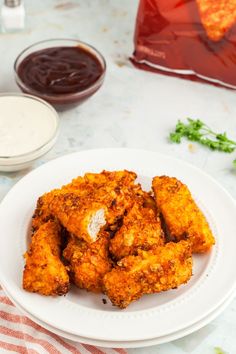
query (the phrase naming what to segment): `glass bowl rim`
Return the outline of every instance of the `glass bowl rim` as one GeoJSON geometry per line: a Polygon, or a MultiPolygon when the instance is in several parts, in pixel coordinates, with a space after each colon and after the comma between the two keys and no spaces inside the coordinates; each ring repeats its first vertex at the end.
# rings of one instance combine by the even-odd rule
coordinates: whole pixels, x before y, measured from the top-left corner
{"type": "MultiPolygon", "coordinates": [[[[20,88],[28,90],[32,90],[30,95],[35,95],[40,97],[45,98],[46,101],[51,99],[56,101],[57,99],[70,98],[70,99],[78,97],[83,96],[90,93],[95,88],[101,86],[105,76],[106,72],[107,65],[104,57],[101,52],[91,45],[87,43],[80,40],[69,38],[51,38],[53,39],[48,39],[36,42],[28,46],[19,53],[14,62],[14,70],[16,83],[19,84],[20,88]],[[44,44],[56,42],[57,41],[67,41],[76,44],[94,52],[96,56],[102,65],[103,71],[99,77],[92,85],[81,91],[71,93],[63,94],[46,94],[39,92],[41,91],[34,90],[29,86],[24,83],[19,76],[17,71],[17,67],[21,61],[21,57],[28,51],[39,45],[44,44]]],[[[51,48],[49,45],[47,48],[51,48]]]]}
{"type": "MultiPolygon", "coordinates": [[[[8,92],[4,93],[0,93],[0,98],[3,97],[23,97],[31,99],[40,103],[44,105],[54,114],[55,120],[56,125],[55,130],[51,137],[45,142],[37,148],[25,153],[16,155],[6,156],[1,156],[0,154],[0,165],[10,161],[16,159],[16,162],[11,163],[14,164],[19,164],[23,162],[27,162],[31,161],[30,156],[38,153],[43,149],[47,147],[52,141],[56,139],[59,132],[60,123],[59,116],[57,112],[52,105],[40,98],[33,95],[25,94],[26,93],[12,92],[8,92]],[[18,162],[17,160],[21,160],[25,158],[28,158],[22,161],[18,162]]],[[[33,157],[33,160],[39,158],[40,154],[37,158],[33,157]]]]}

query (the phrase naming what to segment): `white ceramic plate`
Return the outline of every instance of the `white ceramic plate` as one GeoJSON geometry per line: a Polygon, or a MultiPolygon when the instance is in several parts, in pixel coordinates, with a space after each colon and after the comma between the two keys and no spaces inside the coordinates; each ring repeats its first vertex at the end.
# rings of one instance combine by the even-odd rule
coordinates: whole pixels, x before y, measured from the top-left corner
{"type": "Polygon", "coordinates": [[[36,318],[31,314],[29,314],[5,291],[8,296],[13,303],[28,317],[33,321],[41,326],[54,333],[60,336],[73,341],[102,347],[107,348],[137,348],[150,346],[162,344],[179,339],[192,333],[200,329],[205,326],[212,321],[224,311],[228,305],[232,302],[235,297],[235,291],[226,299],[224,303],[207,316],[201,320],[183,330],[174,333],[169,335],[147,340],[141,341],[133,341],[126,342],[118,341],[114,342],[110,341],[103,341],[77,336],[60,330],[50,326],[36,318]]]}
{"type": "Polygon", "coordinates": [[[205,317],[221,305],[235,288],[236,280],[235,236],[236,232],[235,203],[228,193],[219,186],[213,179],[194,167],[183,162],[161,154],[139,150],[117,149],[107,149],[103,150],[91,150],[68,155],[50,162],[33,171],[17,183],[7,195],[1,204],[0,211],[1,236],[0,241],[0,281],[11,296],[30,314],[54,328],[78,336],[107,341],[127,341],[146,340],[168,335],[191,326],[205,317]],[[66,297],[51,298],[25,292],[21,286],[22,273],[24,264],[22,256],[27,247],[27,233],[34,208],[38,197],[45,192],[69,182],[73,178],[86,172],[99,172],[104,169],[109,170],[129,169],[138,173],[139,180],[146,189],[150,188],[151,178],[156,175],[165,175],[175,176],[188,185],[198,203],[206,215],[216,238],[216,245],[209,254],[194,256],[194,268],[192,278],[188,284],[167,292],[145,296],[122,311],[108,304],[104,305],[102,301],[103,296],[91,294],[74,288],[66,297]]]}

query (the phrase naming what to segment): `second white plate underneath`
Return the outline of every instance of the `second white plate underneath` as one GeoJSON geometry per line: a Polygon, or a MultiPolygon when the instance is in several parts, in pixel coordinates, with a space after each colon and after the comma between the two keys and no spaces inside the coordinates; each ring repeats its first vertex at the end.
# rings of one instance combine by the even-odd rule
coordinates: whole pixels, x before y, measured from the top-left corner
{"type": "Polygon", "coordinates": [[[0,281],[11,297],[29,314],[53,328],[74,335],[100,341],[123,342],[131,342],[168,336],[188,328],[205,318],[225,302],[236,286],[236,260],[235,256],[236,212],[236,206],[234,201],[227,192],[210,177],[200,170],[182,161],[160,154],[139,150],[117,149],[106,149],[85,151],[65,156],[49,162],[33,171],[20,180],[11,190],[0,205],[0,221],[1,227],[0,248],[0,281]],[[104,169],[109,170],[132,170],[136,172],[142,185],[146,189],[150,189],[151,179],[156,175],[165,175],[174,176],[187,184],[194,197],[206,216],[216,238],[216,244],[210,253],[202,255],[194,255],[193,276],[189,282],[175,290],[146,296],[135,302],[122,311],[107,303],[104,307],[102,300],[103,295],[96,295],[75,289],[71,291],[64,297],[55,298],[42,296],[24,291],[21,284],[24,261],[22,256],[27,247],[27,233],[31,219],[38,197],[44,193],[67,183],[73,178],[86,172],[100,172],[104,169]],[[219,281],[219,274],[225,274],[219,281]]]}
{"type": "Polygon", "coordinates": [[[118,341],[108,341],[96,340],[78,336],[73,335],[57,329],[52,327],[45,323],[39,320],[30,314],[25,311],[19,304],[6,293],[10,299],[15,305],[18,308],[28,317],[33,321],[53,333],[66,339],[72,340],[72,341],[86,344],[98,346],[106,348],[138,348],[145,347],[167,343],[181,338],[190,334],[200,329],[208,324],[221,314],[226,308],[232,302],[236,295],[235,290],[226,300],[226,301],[215,310],[207,316],[198,322],[193,325],[188,327],[184,330],[178,331],[170,335],[160,337],[152,339],[142,341],[142,340],[126,342],[118,341]]]}

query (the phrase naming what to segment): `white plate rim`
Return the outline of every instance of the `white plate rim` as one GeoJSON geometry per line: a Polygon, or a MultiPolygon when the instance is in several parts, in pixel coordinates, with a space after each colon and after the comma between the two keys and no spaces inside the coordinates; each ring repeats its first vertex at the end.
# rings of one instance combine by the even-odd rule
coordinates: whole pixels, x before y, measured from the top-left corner
{"type": "Polygon", "coordinates": [[[4,288],[5,293],[16,307],[24,314],[33,321],[39,325],[45,328],[49,331],[68,340],[80,343],[98,346],[105,348],[139,348],[162,344],[163,344],[177,340],[189,335],[199,330],[207,325],[219,316],[231,303],[234,299],[236,295],[235,289],[229,296],[221,305],[212,312],[198,322],[182,330],[173,333],[169,335],[146,340],[140,340],[127,342],[115,341],[116,342],[109,341],[105,341],[82,337],[71,334],[52,327],[36,318],[31,314],[27,313],[25,309],[24,309],[9,295],[4,288]]]}
{"type": "MultiPolygon", "coordinates": [[[[98,325],[102,319],[103,323],[106,322],[105,326],[113,325],[114,327],[111,333],[107,334],[91,332],[88,323],[86,329],[71,327],[70,323],[63,318],[69,314],[65,313],[70,309],[69,313],[72,314],[75,308],[68,306],[64,312],[61,321],[58,322],[58,316],[49,319],[45,321],[44,314],[32,304],[24,303],[24,296],[15,296],[16,287],[11,287],[5,275],[0,270],[0,281],[7,290],[14,298],[18,298],[19,304],[23,304],[28,313],[32,313],[35,317],[46,322],[53,327],[57,328],[66,332],[85,337],[102,340],[110,340],[117,341],[124,340],[124,334],[116,330],[124,328],[126,341],[141,340],[151,339],[157,337],[151,328],[146,327],[151,319],[155,324],[156,315],[166,317],[166,313],[170,316],[174,306],[170,306],[163,312],[159,307],[158,311],[139,311],[133,316],[123,313],[108,315],[95,312],[97,311],[82,310],[78,311],[80,320],[90,319],[98,325]],[[127,334],[127,329],[132,328],[132,324],[136,326],[127,334]],[[143,328],[147,330],[143,334],[143,328]]],[[[96,160],[98,157],[104,161],[108,158],[113,159],[118,157],[122,159],[122,163],[118,166],[123,166],[123,160],[133,164],[133,158],[137,166],[141,156],[141,164],[145,164],[147,160],[167,162],[167,160],[176,166],[180,165],[182,169],[186,169],[193,174],[197,174],[198,178],[202,177],[208,187],[208,193],[210,187],[217,191],[226,198],[224,202],[226,202],[232,207],[235,213],[235,202],[227,192],[216,182],[209,176],[195,167],[182,161],[163,154],[141,150],[123,149],[100,149],[79,152],[72,154],[53,160],[33,171],[16,184],[4,199],[0,207],[0,221],[2,216],[5,205],[10,196],[26,182],[31,179],[40,172],[49,167],[53,170],[58,163],[63,165],[67,159],[83,158],[96,160]]],[[[202,303],[201,306],[202,313],[197,313],[192,309],[194,313],[183,323],[173,323],[173,318],[170,319],[171,324],[170,328],[162,328],[162,332],[159,331],[158,337],[176,332],[178,330],[186,328],[195,323],[221,305],[234,289],[236,284],[236,277],[232,278],[230,283],[226,281],[227,289],[224,284],[217,284],[213,281],[216,277],[216,271],[219,266],[219,257],[222,262],[222,249],[218,256],[218,263],[205,280],[194,296],[185,297],[184,304],[190,306],[192,301],[196,301],[200,294],[203,299],[207,298],[207,303],[202,303]],[[213,302],[207,291],[206,283],[210,289],[212,284],[218,289],[217,293],[218,297],[213,302]],[[222,295],[222,288],[224,290],[222,295]]],[[[182,311],[183,300],[182,300],[174,307],[175,313],[177,307],[179,315],[182,311]]],[[[60,307],[64,301],[58,301],[60,307]]],[[[133,166],[130,170],[137,170],[133,166]]],[[[227,247],[227,251],[230,252],[230,247],[227,247]]],[[[232,275],[236,275],[235,270],[232,275]]],[[[47,307],[46,311],[51,310],[47,307]]],[[[231,262],[231,270],[233,268],[231,262]]],[[[235,224],[233,229],[236,229],[235,224]]]]}

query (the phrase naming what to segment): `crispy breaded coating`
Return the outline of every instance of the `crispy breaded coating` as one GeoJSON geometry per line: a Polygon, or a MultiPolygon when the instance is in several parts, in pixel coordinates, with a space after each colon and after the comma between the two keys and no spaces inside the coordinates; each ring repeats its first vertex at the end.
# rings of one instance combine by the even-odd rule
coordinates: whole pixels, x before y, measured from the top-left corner
{"type": "Polygon", "coordinates": [[[163,176],[153,178],[153,192],[143,191],[139,183],[135,183],[137,175],[132,171],[103,171],[99,173],[87,173],[74,179],[70,183],[45,194],[39,198],[32,222],[33,233],[30,247],[25,256],[26,263],[23,276],[23,288],[28,291],[35,292],[45,295],[61,295],[67,293],[70,279],[77,287],[96,293],[104,292],[117,307],[124,308],[145,294],[156,293],[174,288],[188,281],[192,274],[192,251],[201,253],[209,250],[215,241],[205,217],[194,201],[187,187],[175,178],[163,176]],[[169,238],[166,244],[162,225],[169,238]]]}
{"type": "Polygon", "coordinates": [[[78,176],[77,178],[73,179],[71,183],[63,186],[59,189],[55,189],[43,195],[38,199],[36,207],[32,220],[32,227],[33,231],[38,229],[42,224],[51,219],[56,218],[52,214],[50,209],[50,205],[54,197],[64,194],[69,193],[76,192],[77,195],[81,197],[85,196],[91,192],[95,188],[91,185],[88,185],[83,177],[78,176]]]}
{"type": "Polygon", "coordinates": [[[96,242],[89,244],[75,236],[71,235],[69,242],[63,253],[63,255],[70,264],[72,279],[76,286],[83,289],[97,293],[102,291],[103,279],[104,275],[111,270],[112,264],[108,256],[108,251],[109,235],[103,231],[99,236],[96,242]]]}
{"type": "MultiPolygon", "coordinates": [[[[86,173],[83,178],[87,182],[95,187],[99,187],[104,186],[107,184],[111,184],[123,186],[127,186],[133,183],[137,177],[136,173],[131,171],[124,170],[118,171],[108,171],[104,170],[100,173],[86,173]]],[[[74,182],[72,183],[76,183],[76,179],[72,181],[74,182]]]]}
{"type": "Polygon", "coordinates": [[[93,198],[88,197],[86,198],[82,198],[75,193],[70,192],[68,193],[64,193],[57,195],[55,195],[51,202],[49,207],[52,213],[68,231],[78,237],[83,238],[87,242],[92,242],[96,241],[98,234],[100,230],[106,223],[105,212],[106,214],[106,206],[102,203],[95,202],[93,198]]]}
{"type": "Polygon", "coordinates": [[[39,228],[32,237],[29,251],[25,253],[24,257],[26,262],[23,274],[23,287],[26,291],[39,293],[43,295],[62,295],[67,293],[69,289],[69,277],[66,268],[60,259],[61,250],[60,249],[61,244],[60,229],[59,225],[55,222],[50,220],[39,228]]]}
{"type": "Polygon", "coordinates": [[[213,234],[205,217],[193,199],[189,190],[188,187],[175,178],[166,176],[162,176],[153,178],[153,188],[157,205],[164,219],[166,229],[171,240],[176,241],[187,239],[191,242],[193,253],[202,253],[209,250],[215,242],[213,234]]]}
{"type": "Polygon", "coordinates": [[[140,185],[134,183],[137,176],[134,172],[123,170],[125,171],[113,171],[115,172],[104,171],[99,174],[86,174],[85,176],[89,181],[89,183],[95,183],[94,190],[93,198],[97,201],[103,203],[104,206],[106,206],[106,214],[107,226],[115,224],[122,218],[126,210],[130,208],[134,202],[134,198],[135,199],[141,198],[142,191],[140,185]],[[100,184],[97,182],[100,181],[100,184]]]}
{"type": "Polygon", "coordinates": [[[64,227],[70,232],[88,242],[94,242],[101,228],[106,224],[107,227],[116,228],[125,211],[131,207],[135,198],[138,199],[142,198],[142,191],[139,184],[135,184],[136,174],[128,171],[120,171],[110,172],[104,171],[99,174],[89,173],[77,178],[70,183],[59,190],[55,190],[46,194],[39,199],[32,223],[33,228],[37,229],[42,223],[51,218],[55,218],[59,220],[64,227]]]}
{"type": "Polygon", "coordinates": [[[49,207],[50,204],[54,196],[57,192],[56,190],[49,193],[46,193],[38,199],[35,211],[34,212],[32,219],[32,228],[33,232],[39,229],[39,227],[45,223],[49,220],[53,220],[54,218],[51,213],[49,207]]]}
{"type": "Polygon", "coordinates": [[[157,293],[163,291],[175,288],[189,280],[192,274],[192,268],[191,245],[186,241],[181,241],[177,243],[168,242],[165,246],[161,246],[148,251],[139,251],[137,256],[128,256],[119,261],[117,267],[112,269],[112,271],[106,274],[103,280],[105,292],[113,304],[121,308],[127,307],[131,302],[136,300],[145,294],[157,293]]]}
{"type": "Polygon", "coordinates": [[[160,219],[153,210],[152,208],[145,208],[139,203],[135,203],[124,218],[123,223],[121,227],[117,232],[114,237],[110,242],[109,250],[114,257],[118,260],[124,257],[129,255],[133,255],[137,254],[138,249],[149,250],[154,246],[163,245],[164,243],[163,232],[162,232],[160,219]]]}
{"type": "Polygon", "coordinates": [[[143,191],[142,192],[142,199],[143,197],[142,205],[144,208],[148,208],[153,210],[155,214],[159,214],[159,212],[158,212],[156,203],[154,197],[150,195],[151,194],[143,191]]]}

